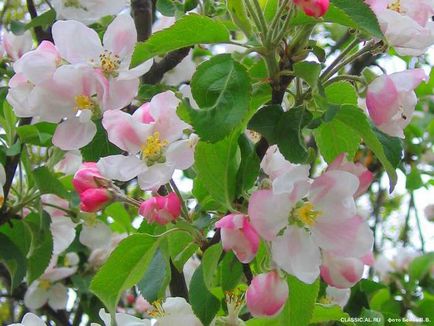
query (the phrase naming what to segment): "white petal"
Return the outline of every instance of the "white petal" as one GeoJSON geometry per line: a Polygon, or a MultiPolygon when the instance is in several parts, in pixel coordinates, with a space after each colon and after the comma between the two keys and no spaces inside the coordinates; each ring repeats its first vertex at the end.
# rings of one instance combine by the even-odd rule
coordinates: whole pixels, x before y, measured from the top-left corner
{"type": "Polygon", "coordinates": [[[106,157],[100,159],[97,164],[100,171],[102,175],[106,176],[107,178],[122,181],[128,181],[136,177],[141,173],[147,169],[146,164],[140,159],[133,155],[126,156],[122,155],[114,155],[106,157]]]}
{"type": "Polygon", "coordinates": [[[67,300],[68,296],[67,293],[67,289],[64,285],[60,283],[56,283],[50,288],[48,292],[49,294],[48,302],[49,306],[55,310],[59,310],[67,308],[66,307],[67,300]]]}
{"type": "Polygon", "coordinates": [[[96,225],[92,226],[87,226],[89,225],[84,224],[79,238],[80,242],[86,246],[92,249],[100,248],[104,247],[108,247],[110,244],[112,232],[110,228],[104,223],[99,220],[96,225]]]}
{"type": "Polygon", "coordinates": [[[64,150],[74,150],[79,149],[85,146],[91,142],[97,131],[95,124],[91,121],[82,123],[79,118],[69,118],[58,126],[53,136],[52,141],[54,145],[64,150]]]}

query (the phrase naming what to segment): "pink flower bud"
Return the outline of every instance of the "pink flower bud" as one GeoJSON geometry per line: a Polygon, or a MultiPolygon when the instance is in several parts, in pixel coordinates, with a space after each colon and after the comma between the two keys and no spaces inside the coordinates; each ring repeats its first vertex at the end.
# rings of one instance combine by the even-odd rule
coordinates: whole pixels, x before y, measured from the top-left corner
{"type": "Polygon", "coordinates": [[[343,257],[339,256],[323,251],[323,264],[320,268],[321,276],[326,283],[331,286],[341,289],[345,288],[349,288],[356,284],[362,277],[364,269],[364,263],[363,259],[350,257],[343,257]]]}
{"type": "Polygon", "coordinates": [[[76,173],[73,178],[72,183],[77,192],[80,193],[92,188],[98,188],[99,186],[96,181],[95,177],[99,178],[103,178],[95,162],[85,162],[76,173]]]}
{"type": "Polygon", "coordinates": [[[329,0],[294,0],[294,3],[300,7],[305,13],[306,15],[316,17],[320,17],[324,16],[327,11],[329,7],[329,0]]]}
{"type": "Polygon", "coordinates": [[[170,193],[166,196],[158,196],[151,198],[147,200],[142,203],[139,209],[139,214],[145,218],[149,223],[155,222],[161,225],[164,225],[173,221],[180,215],[181,211],[181,202],[175,193],[170,193]]]}
{"type": "Polygon", "coordinates": [[[80,209],[85,212],[95,212],[100,210],[112,200],[112,195],[107,189],[103,188],[90,188],[79,194],[81,203],[80,205],[80,209]]]}
{"type": "Polygon", "coordinates": [[[254,277],[246,293],[246,300],[247,306],[252,315],[256,317],[271,317],[277,315],[283,308],[288,297],[289,289],[286,280],[281,279],[277,271],[271,271],[271,272],[260,274],[254,277]]]}
{"type": "Polygon", "coordinates": [[[247,216],[240,214],[231,214],[222,218],[216,223],[216,227],[221,229],[222,244],[225,251],[233,250],[238,259],[243,263],[249,263],[255,256],[259,246],[260,237],[251,224],[247,216]]]}

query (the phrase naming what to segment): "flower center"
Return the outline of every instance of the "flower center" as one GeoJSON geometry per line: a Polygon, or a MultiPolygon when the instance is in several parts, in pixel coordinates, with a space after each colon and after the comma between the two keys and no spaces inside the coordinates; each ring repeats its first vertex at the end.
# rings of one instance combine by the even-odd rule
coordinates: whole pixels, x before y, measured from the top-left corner
{"type": "Polygon", "coordinates": [[[75,96],[75,110],[79,111],[80,110],[89,110],[93,111],[94,110],[96,106],[94,102],[89,96],[85,95],[77,95],[79,96],[75,96]]]}
{"type": "Polygon", "coordinates": [[[146,161],[149,166],[155,164],[156,162],[163,163],[164,161],[163,151],[165,147],[169,143],[165,140],[160,140],[160,132],[154,132],[153,135],[147,137],[146,141],[141,147],[142,159],[146,161]]]}
{"type": "Polygon", "coordinates": [[[310,226],[314,225],[316,220],[322,213],[319,211],[314,210],[313,204],[309,202],[305,202],[303,205],[295,210],[295,216],[302,222],[306,225],[310,226]]]}
{"type": "Polygon", "coordinates": [[[39,282],[39,288],[46,290],[47,290],[51,287],[51,283],[50,281],[45,279],[41,279],[39,282]]]}
{"type": "Polygon", "coordinates": [[[393,3],[388,4],[387,9],[395,11],[399,13],[401,13],[401,7],[400,0],[396,0],[392,2],[393,3]]]}
{"type": "Polygon", "coordinates": [[[147,313],[150,317],[155,318],[163,317],[165,314],[165,312],[162,306],[161,301],[162,300],[156,300],[158,301],[154,301],[152,304],[153,309],[152,310],[147,312],[147,313]]]}
{"type": "Polygon", "coordinates": [[[120,60],[118,55],[114,55],[112,52],[105,50],[103,54],[100,54],[99,58],[100,60],[100,66],[104,74],[108,77],[108,76],[112,76],[116,77],[118,69],[119,69],[120,65],[120,60]]]}

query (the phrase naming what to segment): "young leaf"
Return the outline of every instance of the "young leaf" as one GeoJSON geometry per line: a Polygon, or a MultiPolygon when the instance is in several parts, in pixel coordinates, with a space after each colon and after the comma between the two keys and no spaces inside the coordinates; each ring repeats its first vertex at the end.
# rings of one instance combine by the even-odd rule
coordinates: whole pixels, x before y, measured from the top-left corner
{"type": "Polygon", "coordinates": [[[141,279],[148,268],[154,256],[154,254],[159,245],[159,241],[144,234],[133,234],[122,241],[112,253],[107,261],[94,277],[91,283],[90,289],[104,304],[110,312],[115,312],[117,304],[123,291],[133,286],[141,279]]]}
{"type": "Polygon", "coordinates": [[[11,285],[11,289],[15,289],[17,285],[19,285],[24,278],[26,273],[26,261],[25,257],[19,248],[4,234],[0,233],[0,261],[4,264],[10,275],[11,285]]]}
{"type": "Polygon", "coordinates": [[[209,44],[226,42],[230,40],[230,35],[224,24],[220,22],[207,17],[194,14],[190,14],[183,17],[170,27],[154,34],[146,41],[137,44],[132,57],[131,66],[134,67],[158,55],[162,55],[174,50],[198,44],[209,44]]]}
{"type": "Polygon", "coordinates": [[[210,293],[205,284],[204,279],[203,267],[201,264],[196,270],[193,275],[190,285],[189,290],[189,296],[191,305],[193,310],[195,314],[202,322],[206,326],[210,324],[219,310],[220,308],[220,303],[218,299],[211,293],[210,293]]]}
{"type": "Polygon", "coordinates": [[[242,65],[232,59],[231,55],[225,54],[216,56],[200,65],[193,77],[191,82],[192,92],[193,96],[200,109],[195,109],[188,105],[181,106],[180,110],[189,117],[188,119],[201,139],[205,141],[215,142],[221,140],[235,130],[242,122],[249,112],[249,108],[251,87],[248,73],[242,65]]]}
{"type": "Polygon", "coordinates": [[[42,194],[55,194],[63,198],[69,198],[69,193],[58,179],[45,167],[39,167],[33,171],[33,176],[36,183],[39,189],[42,194]]]}
{"type": "Polygon", "coordinates": [[[223,140],[216,143],[207,143],[200,141],[196,147],[195,154],[195,166],[198,174],[197,179],[201,182],[212,198],[223,205],[228,209],[232,207],[232,203],[235,198],[236,192],[236,177],[240,161],[240,154],[237,140],[238,134],[234,133],[223,140]]]}
{"type": "Polygon", "coordinates": [[[220,257],[222,253],[222,248],[220,243],[217,243],[206,250],[203,256],[202,262],[203,276],[204,282],[207,288],[211,290],[215,272],[216,272],[220,257]]]}

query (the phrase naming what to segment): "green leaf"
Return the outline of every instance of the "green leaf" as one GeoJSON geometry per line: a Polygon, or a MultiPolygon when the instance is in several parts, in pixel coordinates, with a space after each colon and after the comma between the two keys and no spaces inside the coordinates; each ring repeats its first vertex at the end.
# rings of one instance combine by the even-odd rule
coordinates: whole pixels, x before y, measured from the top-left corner
{"type": "Polygon", "coordinates": [[[31,246],[28,255],[28,267],[27,282],[30,284],[44,273],[51,259],[53,248],[53,240],[50,228],[50,224],[51,220],[49,215],[44,210],[41,214],[33,213],[27,215],[24,222],[29,228],[32,235],[31,246]]]}
{"type": "Polygon", "coordinates": [[[430,252],[423,255],[424,256],[417,257],[410,263],[409,268],[409,274],[411,279],[414,280],[421,280],[431,269],[433,265],[434,267],[434,252],[430,252]]]}
{"type": "Polygon", "coordinates": [[[197,177],[201,182],[212,198],[223,205],[228,209],[232,207],[232,203],[235,198],[236,184],[236,177],[240,161],[240,156],[237,139],[237,134],[233,134],[225,139],[216,143],[207,143],[200,141],[197,145],[195,151],[195,165],[197,172],[197,177]]]}
{"type": "Polygon", "coordinates": [[[119,202],[115,202],[104,209],[104,213],[108,216],[109,216],[114,219],[114,224],[118,225],[120,229],[120,233],[124,232],[128,232],[127,233],[131,231],[131,219],[130,215],[126,209],[125,209],[124,205],[119,202]]]}
{"type": "Polygon", "coordinates": [[[238,193],[241,193],[243,191],[247,191],[252,188],[259,174],[260,166],[260,161],[258,156],[255,150],[254,144],[243,134],[239,137],[238,143],[240,148],[241,158],[240,166],[237,175],[237,179],[238,193]]]}
{"type": "Polygon", "coordinates": [[[181,3],[177,1],[173,0],[158,0],[156,5],[156,9],[162,14],[165,16],[171,17],[175,16],[176,12],[180,10],[182,10],[183,7],[181,3]]]}
{"type": "Polygon", "coordinates": [[[382,39],[384,36],[380,28],[377,17],[367,4],[362,0],[331,0],[332,6],[337,8],[341,10],[355,23],[357,28],[366,32],[370,34],[375,37],[382,39]]]}
{"type": "Polygon", "coordinates": [[[313,315],[316,299],[318,295],[320,283],[319,278],[312,284],[307,284],[299,280],[293,276],[288,276],[287,280],[290,294],[286,304],[281,314],[279,315],[279,319],[282,325],[293,326],[307,326],[313,315]]]}
{"type": "Polygon", "coordinates": [[[137,287],[142,296],[149,302],[153,302],[162,297],[169,283],[171,278],[169,261],[164,255],[162,251],[158,249],[155,254],[146,271],[143,277],[137,285],[137,287]]]}
{"type": "Polygon", "coordinates": [[[146,41],[137,44],[132,57],[131,66],[134,67],[158,55],[162,55],[174,50],[199,44],[209,44],[226,42],[230,40],[229,32],[223,23],[204,16],[193,14],[189,14],[176,21],[176,23],[170,27],[154,34],[146,41]]]}
{"type": "Polygon", "coordinates": [[[320,64],[314,62],[304,61],[303,62],[299,62],[293,65],[295,75],[300,78],[306,81],[313,89],[317,89],[319,85],[318,84],[319,79],[322,68],[320,64]]]}
{"type": "Polygon", "coordinates": [[[347,313],[342,311],[341,307],[336,305],[325,305],[316,303],[314,307],[313,314],[310,323],[325,323],[331,321],[340,321],[346,325],[354,325],[354,322],[342,322],[342,319],[348,319],[351,317],[347,313]]]}
{"type": "Polygon", "coordinates": [[[392,193],[397,181],[397,175],[394,167],[389,160],[382,144],[377,137],[370,124],[365,114],[357,107],[349,105],[344,105],[336,114],[335,118],[334,118],[348,126],[351,131],[358,134],[362,138],[363,138],[366,144],[374,153],[383,165],[389,177],[390,183],[390,190],[392,193]]]}
{"type": "Polygon", "coordinates": [[[45,167],[39,167],[33,171],[33,176],[36,183],[42,195],[43,194],[55,194],[60,197],[68,199],[70,195],[61,182],[45,167]]]}
{"type": "Polygon", "coordinates": [[[277,0],[259,0],[260,5],[263,10],[264,15],[267,22],[271,22],[277,12],[278,7],[279,5],[279,1],[277,0]]]}
{"type": "Polygon", "coordinates": [[[182,272],[184,265],[191,256],[195,253],[199,246],[194,242],[192,237],[190,234],[183,232],[176,232],[171,234],[168,238],[168,242],[169,252],[173,265],[174,264],[178,271],[182,272]]]}
{"type": "Polygon", "coordinates": [[[25,257],[19,248],[4,234],[0,233],[0,261],[4,264],[10,275],[11,285],[11,289],[16,288],[21,282],[24,278],[26,273],[26,261],[25,257]]]}
{"type": "Polygon", "coordinates": [[[97,128],[97,132],[95,136],[91,142],[87,145],[81,149],[82,156],[84,161],[90,162],[94,162],[98,161],[102,157],[112,155],[121,154],[122,151],[110,142],[109,142],[107,134],[105,130],[102,125],[101,120],[95,122],[97,128]]]}
{"type": "Polygon", "coordinates": [[[238,284],[240,280],[243,273],[243,267],[232,251],[228,251],[224,256],[221,263],[221,284],[223,291],[228,291],[234,289],[238,284]]]}
{"type": "Polygon", "coordinates": [[[383,146],[387,158],[394,168],[398,167],[404,155],[403,147],[403,143],[401,139],[397,137],[392,137],[385,134],[373,126],[374,132],[377,137],[383,146]]]}
{"type": "Polygon", "coordinates": [[[192,94],[200,109],[195,109],[185,103],[179,108],[183,115],[187,115],[196,132],[202,140],[206,141],[215,142],[222,139],[231,133],[240,126],[249,113],[249,108],[251,88],[249,76],[244,66],[233,60],[230,54],[218,55],[207,61],[199,65],[191,81],[192,94]]]}
{"type": "Polygon", "coordinates": [[[354,132],[344,123],[337,119],[333,119],[332,121],[322,123],[319,127],[314,130],[314,134],[316,142],[321,153],[326,162],[330,163],[339,155],[344,152],[348,153],[349,158],[353,157],[358,149],[361,139],[360,135],[354,132]]]}
{"type": "Polygon", "coordinates": [[[278,106],[266,106],[258,111],[253,117],[249,123],[249,128],[261,133],[267,140],[271,144],[277,144],[281,152],[288,161],[295,163],[303,163],[308,159],[308,154],[302,133],[302,129],[311,121],[312,117],[311,113],[301,107],[293,108],[286,112],[285,112],[278,106]]]}
{"type": "Polygon", "coordinates": [[[340,81],[332,84],[326,87],[325,90],[326,97],[328,102],[340,105],[344,104],[348,104],[357,105],[358,96],[356,91],[352,84],[348,82],[344,81],[340,81]]]}
{"type": "MultiPolygon", "coordinates": [[[[385,38],[379,25],[379,23],[375,15],[368,5],[362,0],[331,0],[330,6],[326,14],[322,19],[325,22],[330,22],[353,28],[367,33],[377,38],[381,39],[385,38]]],[[[291,25],[311,24],[317,22],[317,20],[300,12],[291,20],[291,25]]]]}
{"type": "Polygon", "coordinates": [[[204,281],[204,275],[201,264],[194,273],[190,283],[189,292],[190,303],[195,314],[202,322],[206,326],[210,324],[219,310],[220,308],[220,302],[207,288],[204,281]]]}
{"type": "Polygon", "coordinates": [[[25,29],[27,30],[32,28],[41,26],[44,30],[53,24],[56,18],[56,14],[55,10],[51,9],[52,10],[47,11],[40,15],[34,18],[27,24],[26,23],[25,29]]]}
{"type": "Polygon", "coordinates": [[[233,21],[245,34],[248,38],[250,36],[252,32],[252,28],[243,0],[228,0],[227,3],[227,7],[230,15],[233,21]]]}
{"type": "Polygon", "coordinates": [[[222,247],[220,243],[216,243],[218,244],[213,245],[206,250],[203,256],[202,263],[203,276],[204,282],[207,288],[210,289],[212,288],[214,276],[215,272],[216,272],[220,257],[222,253],[222,247]]]}
{"type": "Polygon", "coordinates": [[[27,125],[21,126],[16,129],[22,143],[27,143],[39,146],[47,147],[53,145],[51,140],[54,133],[56,129],[57,125],[53,123],[41,122],[31,125],[27,125]]]}
{"type": "Polygon", "coordinates": [[[135,285],[143,276],[154,256],[154,254],[159,244],[159,241],[144,234],[134,234],[120,242],[107,261],[94,277],[91,283],[90,289],[105,305],[110,312],[115,312],[117,304],[123,291],[135,285]]]}

